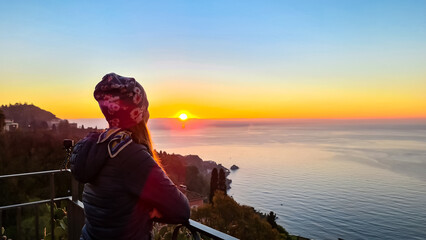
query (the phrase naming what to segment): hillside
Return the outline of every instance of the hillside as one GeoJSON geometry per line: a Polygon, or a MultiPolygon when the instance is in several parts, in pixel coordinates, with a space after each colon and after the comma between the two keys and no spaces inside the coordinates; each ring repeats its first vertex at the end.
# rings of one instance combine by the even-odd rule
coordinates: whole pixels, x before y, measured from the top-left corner
{"type": "MultiPolygon", "coordinates": [[[[178,185],[183,184],[187,186],[188,190],[196,192],[201,194],[207,196],[209,192],[210,182],[211,173],[213,168],[224,169],[226,176],[229,174],[229,170],[222,166],[222,165],[212,161],[203,161],[199,156],[195,155],[191,155],[183,156],[179,154],[170,154],[164,151],[160,151],[156,153],[160,159],[163,166],[168,175],[174,183],[178,185]]],[[[231,179],[226,179],[228,190],[230,187],[231,179]]]]}
{"type": "Polygon", "coordinates": [[[42,109],[32,104],[26,104],[14,103],[16,104],[2,105],[0,108],[4,114],[6,119],[12,120],[20,125],[21,128],[31,125],[37,125],[41,127],[46,126],[49,121],[53,120],[58,119],[54,114],[48,111],[42,109]]]}

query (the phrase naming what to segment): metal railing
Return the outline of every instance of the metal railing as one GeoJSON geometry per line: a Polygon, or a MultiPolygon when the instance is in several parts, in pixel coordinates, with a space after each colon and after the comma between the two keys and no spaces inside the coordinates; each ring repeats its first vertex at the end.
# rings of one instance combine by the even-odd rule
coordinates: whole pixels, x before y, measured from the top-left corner
{"type": "MultiPolygon", "coordinates": [[[[50,187],[50,199],[4,206],[0,206],[0,226],[2,226],[2,212],[6,210],[17,209],[17,240],[21,240],[21,220],[22,208],[27,207],[35,207],[35,230],[36,239],[40,239],[39,226],[39,214],[38,205],[49,203],[50,205],[50,217],[51,239],[55,239],[54,226],[54,206],[55,202],[63,201],[67,202],[68,234],[68,238],[71,240],[79,240],[80,238],[81,230],[84,224],[84,207],[82,202],[78,200],[79,192],[79,184],[70,174],[71,182],[71,195],[63,197],[55,197],[55,174],[60,174],[71,173],[69,169],[65,169],[61,170],[56,170],[33,172],[16,174],[4,175],[0,176],[0,180],[8,178],[49,175],[50,187]]],[[[174,230],[172,239],[176,240],[178,235],[179,229],[186,228],[190,231],[194,240],[199,240],[201,235],[209,237],[216,240],[238,240],[238,239],[199,223],[190,219],[188,223],[176,226],[174,230]]]]}
{"type": "Polygon", "coordinates": [[[193,220],[189,219],[189,222],[185,224],[179,225],[175,228],[172,236],[172,240],[177,240],[178,233],[180,228],[184,227],[188,229],[191,233],[192,236],[194,240],[200,240],[200,234],[214,239],[223,240],[239,240],[236,238],[219,231],[202,224],[193,220]]]}
{"type": "Polygon", "coordinates": [[[2,225],[2,211],[16,209],[17,211],[16,223],[17,229],[17,240],[21,239],[21,219],[22,209],[25,207],[33,207],[35,210],[35,235],[36,239],[40,239],[39,224],[39,205],[49,203],[50,205],[50,229],[51,239],[55,239],[54,210],[54,206],[55,202],[66,201],[67,204],[68,232],[69,239],[79,239],[81,229],[84,224],[84,211],[82,202],[78,200],[78,183],[71,175],[69,169],[65,169],[61,170],[54,170],[34,172],[16,174],[4,175],[0,176],[0,180],[8,178],[35,176],[48,175],[50,184],[49,189],[50,195],[50,199],[43,200],[23,203],[4,206],[0,206],[0,225],[2,225]],[[55,197],[55,174],[66,174],[66,173],[70,174],[71,182],[71,196],[59,197],[55,197]]]}

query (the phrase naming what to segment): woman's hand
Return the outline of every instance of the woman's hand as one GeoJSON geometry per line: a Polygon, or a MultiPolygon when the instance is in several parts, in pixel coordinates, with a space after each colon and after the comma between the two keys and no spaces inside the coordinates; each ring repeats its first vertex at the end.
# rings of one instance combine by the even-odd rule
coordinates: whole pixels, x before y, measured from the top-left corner
{"type": "Polygon", "coordinates": [[[153,208],[149,213],[151,219],[156,218],[162,218],[162,216],[159,211],[155,208],[153,208]]]}

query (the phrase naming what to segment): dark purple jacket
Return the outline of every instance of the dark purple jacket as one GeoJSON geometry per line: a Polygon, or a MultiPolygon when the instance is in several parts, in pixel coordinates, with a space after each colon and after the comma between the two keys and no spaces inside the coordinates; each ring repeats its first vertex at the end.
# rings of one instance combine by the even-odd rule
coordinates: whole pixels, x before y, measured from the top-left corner
{"type": "Polygon", "coordinates": [[[85,184],[83,195],[84,208],[86,219],[82,232],[81,239],[149,239],[153,221],[148,213],[155,207],[160,213],[163,218],[154,220],[158,222],[171,223],[184,223],[188,221],[190,214],[190,210],[187,198],[177,188],[157,164],[145,146],[132,142],[130,136],[116,134],[111,132],[97,133],[90,133],[87,137],[76,144],[70,160],[72,173],[77,180],[85,184]]]}

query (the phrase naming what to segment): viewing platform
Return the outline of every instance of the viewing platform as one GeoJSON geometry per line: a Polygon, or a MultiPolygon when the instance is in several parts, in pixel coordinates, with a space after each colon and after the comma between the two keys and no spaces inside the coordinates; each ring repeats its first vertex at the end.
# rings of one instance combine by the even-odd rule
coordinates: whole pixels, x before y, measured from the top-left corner
{"type": "MultiPolygon", "coordinates": [[[[79,199],[79,184],[72,176],[69,169],[65,169],[61,170],[56,170],[33,172],[5,175],[0,176],[0,181],[11,178],[21,178],[35,176],[48,176],[49,178],[50,199],[0,206],[0,226],[3,226],[3,212],[16,210],[16,237],[10,239],[17,240],[24,239],[22,232],[22,209],[31,208],[34,210],[35,214],[34,229],[35,227],[35,236],[28,236],[33,239],[43,239],[42,235],[40,232],[40,222],[39,205],[44,204],[48,204],[50,207],[50,232],[49,239],[55,239],[55,202],[66,202],[66,209],[68,237],[69,240],[79,240],[82,228],[85,220],[83,203],[79,199]],[[69,175],[70,181],[69,196],[56,197],[55,192],[55,175],[63,175],[65,174],[69,175]]],[[[236,238],[197,222],[190,219],[187,223],[178,225],[174,229],[172,236],[172,240],[177,240],[179,232],[180,231],[186,228],[194,240],[198,240],[202,237],[208,237],[216,240],[238,240],[236,238]]]]}

